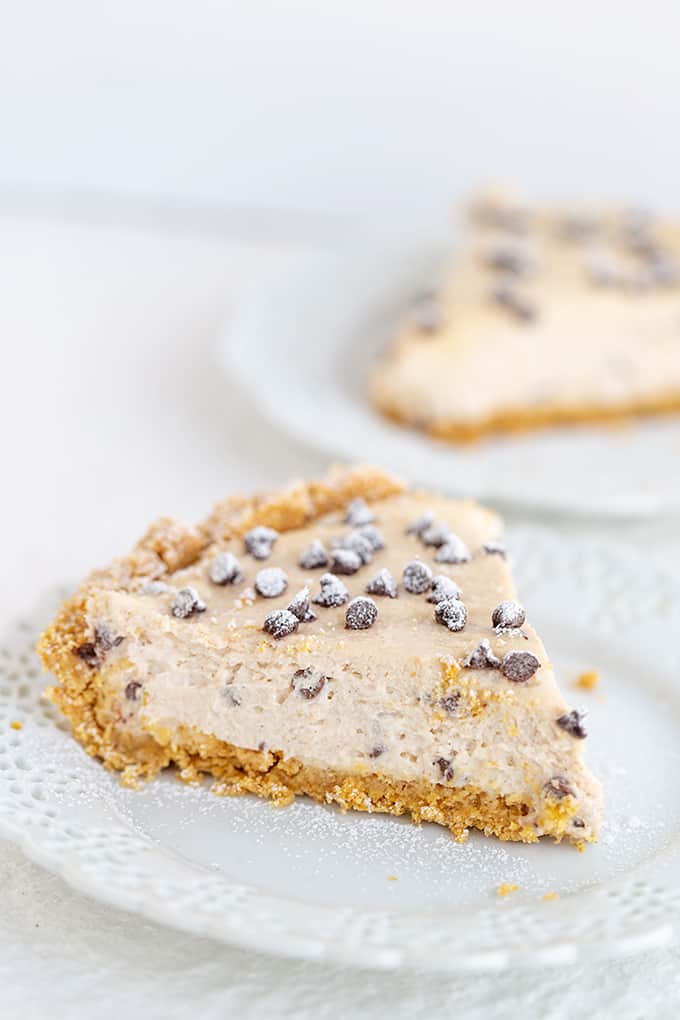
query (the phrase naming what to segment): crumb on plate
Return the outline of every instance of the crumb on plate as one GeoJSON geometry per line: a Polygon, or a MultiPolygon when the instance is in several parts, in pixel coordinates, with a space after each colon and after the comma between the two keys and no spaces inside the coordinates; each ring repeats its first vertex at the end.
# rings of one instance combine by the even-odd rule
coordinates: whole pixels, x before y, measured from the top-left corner
{"type": "Polygon", "coordinates": [[[594,690],[599,685],[600,679],[599,671],[594,670],[584,672],[579,675],[575,683],[575,686],[583,690],[594,690]]]}
{"type": "Polygon", "coordinates": [[[519,885],[514,883],[501,883],[497,889],[497,895],[500,897],[505,897],[512,893],[516,892],[519,888],[519,885]]]}

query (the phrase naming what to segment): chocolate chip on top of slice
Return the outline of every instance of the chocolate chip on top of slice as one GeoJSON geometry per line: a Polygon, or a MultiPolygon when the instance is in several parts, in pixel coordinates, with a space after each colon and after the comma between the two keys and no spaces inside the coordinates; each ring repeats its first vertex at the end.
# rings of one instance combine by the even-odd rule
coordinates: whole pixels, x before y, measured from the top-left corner
{"type": "Polygon", "coordinates": [[[177,592],[173,600],[171,608],[172,614],[176,617],[182,619],[188,618],[196,614],[204,612],[207,607],[194,587],[189,586],[181,589],[177,592]]]}
{"type": "Polygon", "coordinates": [[[349,550],[357,554],[363,564],[367,564],[373,559],[374,549],[372,542],[358,529],[352,531],[347,534],[334,538],[331,543],[335,550],[340,549],[349,550]]]}
{"type": "Polygon", "coordinates": [[[397,584],[393,576],[387,568],[381,568],[367,584],[365,590],[368,594],[381,596],[385,596],[391,598],[398,598],[398,593],[397,584]]]}
{"type": "Polygon", "coordinates": [[[209,578],[214,584],[222,586],[229,584],[233,584],[240,583],[243,579],[243,574],[238,559],[230,551],[224,551],[216,556],[211,563],[209,569],[209,578]]]}
{"type": "Polygon", "coordinates": [[[374,552],[382,550],[386,547],[385,539],[379,529],[373,523],[359,527],[358,532],[363,538],[369,542],[374,552]]]}
{"type": "Polygon", "coordinates": [[[433,333],[441,328],[443,322],[442,307],[438,297],[433,291],[425,291],[415,297],[412,301],[410,308],[410,317],[417,328],[423,333],[433,333]]]}
{"type": "Polygon", "coordinates": [[[430,589],[432,584],[432,572],[426,564],[419,560],[412,560],[404,567],[402,575],[402,583],[407,591],[414,594],[421,594],[430,589]]]}
{"type": "Polygon", "coordinates": [[[287,607],[288,611],[292,612],[301,622],[312,622],[317,618],[315,613],[311,610],[310,603],[310,589],[307,585],[298,591],[287,607]]]}
{"type": "Polygon", "coordinates": [[[537,266],[537,258],[535,250],[531,243],[519,237],[502,235],[491,239],[482,249],[482,258],[486,265],[495,270],[501,270],[514,276],[524,276],[533,272],[537,266]]]}
{"type": "Polygon", "coordinates": [[[369,629],[375,622],[378,616],[378,608],[376,603],[372,599],[361,596],[352,599],[347,606],[345,615],[346,625],[346,629],[355,630],[360,630],[369,629]]]}
{"type": "Polygon", "coordinates": [[[300,556],[297,564],[304,569],[314,569],[328,566],[329,562],[329,556],[322,542],[315,538],[308,547],[303,552],[300,556]]]}
{"type": "Polygon", "coordinates": [[[418,518],[409,525],[406,530],[406,534],[414,534],[420,537],[434,522],[434,514],[432,510],[427,510],[418,518]]]}
{"type": "Polygon", "coordinates": [[[506,653],[501,663],[501,671],[506,678],[512,682],[517,683],[524,683],[533,677],[540,667],[540,662],[532,652],[514,650],[506,653]]]}
{"type": "Polygon", "coordinates": [[[457,583],[451,578],[446,575],[440,574],[433,577],[431,590],[427,597],[427,602],[436,604],[447,599],[461,599],[463,592],[457,583]]]}
{"type": "Polygon", "coordinates": [[[492,613],[492,623],[497,633],[518,629],[522,627],[526,620],[526,614],[524,608],[517,602],[513,600],[504,600],[495,607],[492,613]]]}
{"type": "Polygon", "coordinates": [[[307,667],[296,670],[291,679],[291,687],[297,695],[307,700],[312,700],[320,694],[329,678],[320,672],[315,670],[311,667],[307,667]]]}
{"type": "Polygon", "coordinates": [[[331,566],[332,571],[336,574],[347,575],[351,575],[357,572],[362,566],[363,562],[358,553],[350,549],[337,548],[333,552],[331,566]]]}
{"type": "Polygon", "coordinates": [[[478,669],[500,669],[501,665],[501,660],[493,653],[488,639],[483,639],[475,649],[469,654],[464,663],[465,668],[478,669]]]}
{"type": "Polygon", "coordinates": [[[450,631],[455,632],[462,631],[466,625],[467,619],[467,609],[463,602],[457,599],[451,598],[447,598],[440,602],[435,606],[434,615],[436,622],[447,627],[450,631]]]}
{"type": "Polygon", "coordinates": [[[276,639],[280,639],[294,633],[298,628],[300,621],[294,614],[287,609],[277,609],[266,616],[263,626],[264,631],[268,633],[276,639]]]}
{"type": "Polygon", "coordinates": [[[244,535],[244,543],[246,551],[256,559],[267,559],[271,554],[273,547],[279,536],[278,532],[271,528],[264,526],[256,526],[244,535]]]}
{"type": "Polygon", "coordinates": [[[284,571],[278,567],[271,567],[260,570],[256,575],[254,584],[256,592],[263,597],[268,598],[274,598],[284,593],[288,585],[288,580],[284,571]]]}
{"type": "Polygon", "coordinates": [[[357,527],[374,523],[375,516],[364,499],[359,496],[348,503],[345,519],[345,522],[353,527],[357,527]]]}
{"type": "Polygon", "coordinates": [[[424,545],[438,548],[446,544],[451,536],[451,531],[447,524],[441,523],[433,523],[419,533],[419,536],[424,545]]]}
{"type": "Polygon", "coordinates": [[[571,711],[559,717],[556,721],[557,725],[566,732],[579,739],[586,739],[587,733],[583,723],[586,714],[572,709],[571,711]]]}
{"type": "Polygon", "coordinates": [[[526,297],[519,292],[514,281],[506,278],[500,278],[493,287],[490,294],[492,301],[511,313],[514,318],[526,322],[531,322],[537,318],[537,310],[534,304],[526,297]]]}
{"type": "Polygon", "coordinates": [[[452,564],[458,564],[468,562],[471,558],[470,552],[466,544],[456,535],[451,533],[444,544],[439,547],[434,557],[436,562],[452,564]]]}
{"type": "Polygon", "coordinates": [[[495,540],[490,540],[482,545],[481,549],[484,554],[489,555],[498,555],[504,559],[507,557],[507,551],[505,546],[502,542],[495,540]]]}
{"type": "Polygon", "coordinates": [[[324,573],[320,579],[320,592],[312,599],[313,603],[328,608],[342,606],[349,598],[349,591],[340,579],[332,573],[324,573]]]}

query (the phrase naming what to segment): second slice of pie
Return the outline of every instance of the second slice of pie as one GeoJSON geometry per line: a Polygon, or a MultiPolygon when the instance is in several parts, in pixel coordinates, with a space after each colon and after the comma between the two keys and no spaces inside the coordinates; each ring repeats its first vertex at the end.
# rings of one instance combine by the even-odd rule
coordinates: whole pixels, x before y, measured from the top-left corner
{"type": "Polygon", "coordinates": [[[129,556],[90,576],[40,640],[41,658],[58,680],[50,696],[71,721],[74,735],[87,750],[133,783],[175,763],[183,779],[215,776],[217,793],[255,793],[284,804],[298,794],[357,810],[406,814],[447,826],[460,838],[472,827],[504,839],[532,842],[545,835],[579,844],[596,839],[600,816],[600,787],[582,763],[584,719],[563,701],[548,656],[518,601],[494,514],[477,505],[405,489],[392,478],[372,469],[341,469],[320,482],[302,483],[269,495],[227,500],[198,528],[167,519],[156,523],[129,556]]]}

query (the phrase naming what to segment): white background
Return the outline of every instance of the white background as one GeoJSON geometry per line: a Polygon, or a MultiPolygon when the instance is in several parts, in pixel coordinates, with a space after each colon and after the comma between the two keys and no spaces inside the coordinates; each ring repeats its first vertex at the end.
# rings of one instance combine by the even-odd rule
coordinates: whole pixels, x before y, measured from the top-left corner
{"type": "Polygon", "coordinates": [[[452,197],[482,181],[504,179],[532,193],[629,197],[679,209],[680,8],[673,2],[622,3],[609,0],[555,4],[537,0],[403,3],[398,0],[313,0],[285,3],[256,0],[120,0],[116,2],[3,0],[0,36],[0,186],[114,193],[201,204],[221,203],[327,213],[437,218],[445,217],[452,197]]]}

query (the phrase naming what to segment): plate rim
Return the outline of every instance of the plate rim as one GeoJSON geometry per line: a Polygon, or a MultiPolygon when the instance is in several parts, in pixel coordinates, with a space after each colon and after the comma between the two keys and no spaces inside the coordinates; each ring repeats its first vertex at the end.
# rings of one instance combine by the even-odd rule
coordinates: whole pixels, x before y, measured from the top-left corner
{"type": "MultiPolygon", "coordinates": [[[[372,265],[389,260],[394,272],[421,277],[427,267],[441,266],[445,252],[452,252],[452,244],[433,237],[428,240],[419,234],[410,245],[394,239],[354,247],[347,246],[303,254],[285,274],[274,276],[247,291],[219,330],[217,342],[217,360],[229,384],[236,384],[270,424],[281,428],[298,443],[318,453],[346,462],[357,460],[357,450],[342,444],[339,429],[323,439],[317,438],[304,416],[286,412],[283,402],[275,399],[276,387],[263,385],[261,373],[265,350],[256,339],[261,328],[262,309],[290,299],[291,292],[303,295],[312,287],[329,286],[334,274],[355,264],[372,265]],[[252,357],[251,349],[258,351],[260,356],[252,357]],[[263,304],[262,293],[268,294],[263,304]]],[[[560,518],[596,521],[634,521],[672,518],[680,509],[680,486],[670,494],[645,488],[629,489],[624,500],[619,497],[589,503],[575,500],[565,505],[561,498],[550,498],[549,494],[525,496],[496,489],[490,479],[479,485],[466,479],[462,473],[453,486],[446,478],[437,482],[449,496],[480,499],[508,512],[528,512],[543,515],[553,521],[560,518]]],[[[377,427],[387,428],[406,443],[423,443],[423,451],[439,441],[410,428],[389,422],[372,409],[377,427]]],[[[517,438],[518,443],[553,436],[567,440],[577,438],[577,430],[555,429],[531,431],[517,438]]],[[[455,456],[476,448],[442,442],[441,450],[455,456]]],[[[512,443],[516,437],[507,435],[485,439],[479,449],[487,443],[512,443]]],[[[660,420],[651,418],[634,421],[632,427],[653,427],[660,420]]],[[[607,427],[593,426],[593,434],[597,440],[607,435],[607,427]]],[[[396,448],[388,466],[395,469],[396,448]]],[[[678,445],[680,449],[680,419],[678,415],[678,445]]],[[[397,303],[397,290],[392,294],[392,304],[397,303]]],[[[403,292],[401,288],[398,303],[403,304],[403,292]]],[[[369,400],[365,398],[366,409],[371,410],[369,400]]]]}

